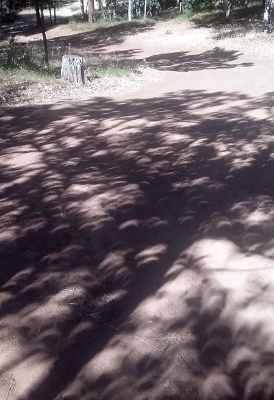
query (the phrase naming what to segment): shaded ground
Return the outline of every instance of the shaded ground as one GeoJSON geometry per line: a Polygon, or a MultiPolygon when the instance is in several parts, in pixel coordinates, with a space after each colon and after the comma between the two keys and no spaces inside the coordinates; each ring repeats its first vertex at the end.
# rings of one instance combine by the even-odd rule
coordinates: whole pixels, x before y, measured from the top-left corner
{"type": "Polygon", "coordinates": [[[154,62],[167,68],[173,58],[176,69],[167,72],[161,84],[154,83],[134,94],[122,93],[114,98],[100,97],[81,102],[1,108],[0,161],[1,218],[0,243],[1,259],[0,398],[22,400],[98,400],[146,400],[221,400],[271,400],[274,396],[273,312],[274,262],[273,164],[274,160],[273,115],[273,87],[271,66],[245,62],[233,53],[216,62],[212,69],[201,51],[193,68],[189,62],[184,70],[178,70],[178,54],[154,58],[154,62]]]}
{"type": "Polygon", "coordinates": [[[244,100],[243,106],[201,117],[198,111],[206,106],[214,107],[231,101],[233,95],[220,92],[184,91],[153,99],[150,103],[140,100],[121,102],[101,98],[78,105],[22,108],[2,112],[1,188],[2,206],[1,236],[2,330],[1,352],[2,396],[10,389],[12,399],[51,399],[132,398],[179,399],[183,391],[185,398],[256,398],[261,399],[266,391],[273,394],[272,381],[273,361],[271,328],[272,312],[271,294],[274,276],[272,271],[273,215],[273,139],[271,119],[257,120],[246,115],[248,111],[273,106],[272,93],[256,100],[234,92],[232,100],[244,100]]]}

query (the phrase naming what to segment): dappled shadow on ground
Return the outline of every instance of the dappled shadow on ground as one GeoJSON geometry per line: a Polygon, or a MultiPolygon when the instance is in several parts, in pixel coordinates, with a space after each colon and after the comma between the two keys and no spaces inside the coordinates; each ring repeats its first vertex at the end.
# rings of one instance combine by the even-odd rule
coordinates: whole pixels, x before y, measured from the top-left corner
{"type": "Polygon", "coordinates": [[[201,70],[208,69],[214,69],[233,68],[241,66],[244,67],[248,67],[253,65],[252,63],[232,64],[231,63],[238,59],[241,54],[236,51],[231,51],[216,47],[216,48],[209,50],[199,54],[190,54],[187,51],[181,52],[166,53],[148,57],[145,60],[155,68],[161,70],[184,72],[201,70]]]}
{"type": "Polygon", "coordinates": [[[1,398],[52,400],[133,399],[177,400],[182,399],[272,399],[274,395],[273,333],[274,233],[273,193],[274,163],[272,124],[273,92],[258,100],[239,93],[184,91],[148,100],[136,99],[122,102],[101,98],[79,104],[25,107],[1,109],[0,161],[1,215],[0,245],[1,249],[1,303],[0,384],[1,398]]]}
{"type": "Polygon", "coordinates": [[[25,32],[24,33],[29,30],[33,33],[33,29],[35,25],[35,16],[32,14],[28,15],[27,13],[25,16],[19,19],[12,23],[6,23],[0,22],[0,33],[5,36],[11,34],[9,33],[18,34],[25,32]]]}
{"type": "Polygon", "coordinates": [[[97,28],[95,30],[88,32],[77,33],[69,36],[58,37],[51,40],[51,43],[58,45],[68,45],[69,42],[75,49],[79,49],[87,47],[91,47],[90,50],[97,51],[111,45],[116,45],[121,43],[125,40],[125,36],[134,35],[141,32],[146,31],[153,29],[153,23],[149,22],[145,23],[136,22],[127,22],[107,27],[97,28]]]}
{"type": "MultiPolygon", "coordinates": [[[[37,26],[36,18],[35,13],[30,11],[29,13],[25,13],[19,17],[15,22],[11,23],[0,23],[0,33],[5,37],[9,36],[11,33],[16,36],[17,35],[23,35],[27,37],[33,35],[37,33],[41,33],[41,27],[37,26]]],[[[55,27],[50,21],[49,18],[45,16],[45,30],[47,31],[55,27]]],[[[58,18],[58,23],[62,23],[62,18],[58,18]]]]}

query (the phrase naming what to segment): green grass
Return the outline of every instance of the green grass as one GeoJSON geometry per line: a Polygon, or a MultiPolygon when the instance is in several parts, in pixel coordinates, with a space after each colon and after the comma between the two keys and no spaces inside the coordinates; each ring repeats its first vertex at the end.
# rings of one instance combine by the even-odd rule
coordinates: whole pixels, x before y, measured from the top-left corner
{"type": "Polygon", "coordinates": [[[130,31],[131,28],[145,27],[147,25],[151,25],[155,24],[156,20],[151,18],[147,18],[146,20],[142,19],[135,19],[130,22],[125,19],[117,20],[111,22],[103,19],[91,24],[92,23],[82,21],[82,19],[72,17],[69,21],[68,26],[73,31],[85,32],[89,32],[104,29],[110,29],[117,30],[122,29],[120,30],[130,31]]]}
{"type": "Polygon", "coordinates": [[[15,82],[23,82],[33,84],[31,83],[58,84],[59,85],[62,81],[54,76],[50,74],[42,72],[36,71],[31,71],[27,69],[20,68],[19,70],[18,68],[12,69],[8,69],[0,66],[0,75],[1,83],[5,81],[5,82],[10,83],[14,81],[15,82]]]}
{"type": "Polygon", "coordinates": [[[120,66],[113,66],[109,65],[111,66],[102,66],[95,68],[90,68],[87,70],[89,75],[93,77],[126,77],[130,75],[133,72],[131,68],[128,68],[120,66]]]}
{"type": "Polygon", "coordinates": [[[127,77],[136,72],[138,67],[140,63],[134,60],[121,60],[117,59],[115,55],[108,58],[104,58],[92,59],[87,62],[86,74],[92,78],[111,77],[127,77]]]}
{"type": "Polygon", "coordinates": [[[0,48],[6,46],[7,44],[7,40],[6,39],[2,39],[1,41],[0,39],[0,48]]]}
{"type": "Polygon", "coordinates": [[[81,32],[87,32],[94,31],[101,28],[108,28],[108,27],[117,25],[120,22],[110,22],[103,20],[98,21],[92,24],[88,22],[82,20],[81,16],[76,15],[76,16],[70,18],[68,25],[69,27],[72,31],[81,32]]]}

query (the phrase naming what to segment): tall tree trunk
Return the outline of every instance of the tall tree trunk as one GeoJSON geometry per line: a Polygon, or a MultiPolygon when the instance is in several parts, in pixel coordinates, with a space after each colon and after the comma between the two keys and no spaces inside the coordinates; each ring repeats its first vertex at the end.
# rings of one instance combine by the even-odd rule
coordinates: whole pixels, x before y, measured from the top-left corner
{"type": "Polygon", "coordinates": [[[35,5],[36,20],[38,28],[39,27],[41,27],[41,19],[39,5],[38,1],[35,1],[34,5],[35,5]]]}
{"type": "Polygon", "coordinates": [[[274,29],[274,0],[267,0],[265,1],[264,18],[264,32],[268,33],[272,33],[274,29]]]}
{"type": "Polygon", "coordinates": [[[56,9],[56,8],[55,4],[53,8],[54,12],[54,24],[57,25],[56,9]]]}
{"type": "Polygon", "coordinates": [[[226,19],[230,19],[233,6],[233,1],[230,1],[226,12],[226,19]]]}
{"type": "Polygon", "coordinates": [[[48,48],[46,33],[45,29],[44,16],[43,10],[43,6],[42,4],[40,8],[41,12],[41,28],[43,40],[44,49],[45,57],[45,64],[48,69],[49,65],[48,48]]]}
{"type": "Polygon", "coordinates": [[[80,5],[81,15],[83,19],[85,15],[84,3],[84,0],[80,0],[80,5]]]}
{"type": "Polygon", "coordinates": [[[116,19],[116,15],[117,5],[117,0],[113,0],[112,4],[113,2],[113,19],[116,19]]]}
{"type": "Polygon", "coordinates": [[[91,23],[95,22],[95,9],[94,0],[88,0],[88,22],[91,23]]]}
{"type": "Polygon", "coordinates": [[[51,5],[49,4],[48,6],[49,10],[50,22],[51,25],[52,23],[52,16],[51,5]]]}
{"type": "Polygon", "coordinates": [[[128,0],[128,21],[132,21],[132,0],[128,0]]]}
{"type": "Polygon", "coordinates": [[[14,3],[13,0],[9,0],[8,3],[9,14],[10,13],[12,13],[14,7],[14,3]]]}
{"type": "Polygon", "coordinates": [[[147,0],[145,0],[144,3],[144,19],[146,19],[147,13],[147,0]]]}

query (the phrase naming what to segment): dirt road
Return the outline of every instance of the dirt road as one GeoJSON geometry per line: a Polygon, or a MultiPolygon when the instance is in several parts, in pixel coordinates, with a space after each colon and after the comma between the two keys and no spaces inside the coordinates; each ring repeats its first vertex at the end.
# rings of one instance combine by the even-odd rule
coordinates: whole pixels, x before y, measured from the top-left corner
{"type": "MultiPolygon", "coordinates": [[[[0,163],[1,216],[0,247],[1,255],[0,398],[7,400],[146,400],[240,400],[272,399],[274,395],[274,311],[273,300],[274,286],[273,121],[273,64],[228,50],[148,45],[141,45],[136,36],[130,47],[161,71],[159,80],[133,92],[65,104],[61,103],[1,109],[0,163]]],[[[129,48],[126,39],[119,49],[129,48]]]]}

